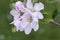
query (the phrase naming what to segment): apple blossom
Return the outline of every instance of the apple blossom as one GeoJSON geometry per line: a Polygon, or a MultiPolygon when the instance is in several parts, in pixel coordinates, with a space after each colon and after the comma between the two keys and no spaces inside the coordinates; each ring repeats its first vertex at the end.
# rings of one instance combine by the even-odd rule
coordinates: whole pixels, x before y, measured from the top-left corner
{"type": "Polygon", "coordinates": [[[41,2],[37,3],[33,6],[33,2],[32,4],[31,0],[27,0],[26,7],[24,5],[21,1],[19,1],[14,4],[15,8],[16,9],[12,9],[10,12],[10,13],[13,17],[14,19],[12,23],[10,24],[14,24],[16,28],[16,31],[20,31],[18,30],[23,31],[24,31],[26,35],[30,34],[33,28],[34,31],[37,31],[39,28],[38,19],[43,19],[44,17],[40,11],[41,10],[45,9],[44,8],[44,6],[41,2]]]}

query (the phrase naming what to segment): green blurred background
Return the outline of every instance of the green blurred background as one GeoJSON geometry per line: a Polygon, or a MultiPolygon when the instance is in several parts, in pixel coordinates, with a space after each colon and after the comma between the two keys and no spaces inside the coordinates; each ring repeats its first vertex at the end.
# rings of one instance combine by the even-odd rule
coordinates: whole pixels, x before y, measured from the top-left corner
{"type": "MultiPolygon", "coordinates": [[[[11,2],[15,1],[14,2],[17,0],[0,0],[0,40],[60,40],[60,26],[55,25],[50,23],[42,22],[44,21],[39,21],[39,25],[40,27],[38,31],[36,32],[33,31],[33,29],[30,35],[25,35],[24,32],[12,32],[12,29],[13,25],[10,25],[10,22],[12,22],[12,17],[9,12],[10,12],[10,5],[9,7],[10,3],[11,2]]],[[[34,2],[41,2],[45,5],[45,9],[41,11],[43,12],[41,13],[46,13],[54,19],[55,21],[60,23],[60,0],[34,0],[34,2]],[[52,17],[55,16],[54,18],[52,17]]],[[[23,0],[21,0],[21,1],[22,1],[23,0]]],[[[48,19],[47,18],[47,20],[48,20],[48,19]]]]}

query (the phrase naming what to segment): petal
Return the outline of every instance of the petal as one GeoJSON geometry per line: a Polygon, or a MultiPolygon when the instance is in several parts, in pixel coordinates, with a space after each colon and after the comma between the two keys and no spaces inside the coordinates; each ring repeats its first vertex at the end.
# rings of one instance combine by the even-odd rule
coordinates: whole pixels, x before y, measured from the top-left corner
{"type": "Polygon", "coordinates": [[[25,8],[25,13],[31,13],[31,10],[27,8],[25,8]]]}
{"type": "Polygon", "coordinates": [[[17,32],[19,29],[20,25],[20,21],[16,20],[15,22],[14,20],[14,25],[15,25],[17,32]]]}
{"type": "Polygon", "coordinates": [[[20,1],[16,2],[15,5],[16,10],[20,11],[19,10],[23,12],[24,12],[25,8],[23,3],[20,1]]]}
{"type": "Polygon", "coordinates": [[[23,27],[21,25],[19,20],[17,19],[18,20],[14,20],[14,24],[16,27],[17,32],[18,30],[23,31],[23,27]]]}
{"type": "Polygon", "coordinates": [[[44,17],[41,12],[37,12],[37,14],[39,19],[44,19],[44,17]]]}
{"type": "Polygon", "coordinates": [[[38,18],[34,17],[33,16],[33,21],[34,21],[38,22],[38,18]]]}
{"type": "Polygon", "coordinates": [[[20,22],[20,24],[22,28],[26,28],[26,27],[28,24],[28,22],[24,20],[20,22]]]}
{"type": "Polygon", "coordinates": [[[13,16],[17,16],[15,17],[20,16],[20,13],[18,12],[14,9],[10,11],[10,14],[13,16]]]}
{"type": "Polygon", "coordinates": [[[40,11],[40,10],[44,9],[44,3],[43,5],[40,1],[40,3],[36,3],[34,6],[34,7],[36,11],[40,11]]]}
{"type": "Polygon", "coordinates": [[[24,31],[26,35],[29,35],[31,33],[32,29],[30,24],[28,24],[24,31]]]}
{"type": "Polygon", "coordinates": [[[25,29],[20,26],[19,29],[21,31],[23,31],[25,29]]]}
{"type": "Polygon", "coordinates": [[[20,26],[16,26],[16,31],[20,31],[18,30],[22,31],[25,30],[20,26]]]}
{"type": "Polygon", "coordinates": [[[32,21],[31,26],[34,30],[35,31],[37,31],[39,28],[38,22],[32,21]]]}
{"type": "Polygon", "coordinates": [[[17,1],[19,2],[16,2],[14,6],[19,8],[20,7],[24,7],[23,3],[21,1],[17,1]]]}
{"type": "Polygon", "coordinates": [[[14,20],[18,19],[19,17],[19,15],[15,16],[14,15],[14,20]]]}
{"type": "Polygon", "coordinates": [[[32,1],[31,0],[27,0],[26,7],[30,9],[34,8],[33,7],[32,1]]]}
{"type": "Polygon", "coordinates": [[[38,18],[39,19],[43,19],[44,17],[41,12],[34,12],[34,16],[38,18]]]}

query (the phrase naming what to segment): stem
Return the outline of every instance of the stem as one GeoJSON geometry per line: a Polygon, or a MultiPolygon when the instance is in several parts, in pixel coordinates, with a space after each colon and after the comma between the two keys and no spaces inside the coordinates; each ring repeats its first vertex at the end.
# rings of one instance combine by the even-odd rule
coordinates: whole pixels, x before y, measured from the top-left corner
{"type": "Polygon", "coordinates": [[[60,26],[60,23],[53,21],[51,21],[49,22],[58,26],[60,26]]]}

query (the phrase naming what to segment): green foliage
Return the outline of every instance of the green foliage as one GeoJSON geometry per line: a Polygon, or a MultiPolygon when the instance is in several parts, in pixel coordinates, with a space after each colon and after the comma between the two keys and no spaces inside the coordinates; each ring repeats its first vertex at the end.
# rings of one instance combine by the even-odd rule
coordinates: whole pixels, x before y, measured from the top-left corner
{"type": "Polygon", "coordinates": [[[13,27],[12,30],[12,32],[16,32],[16,27],[13,27]]]}
{"type": "Polygon", "coordinates": [[[44,12],[43,14],[44,16],[44,20],[43,18],[42,23],[47,24],[51,21],[53,20],[51,15],[50,15],[46,12],[44,12]]]}
{"type": "Polygon", "coordinates": [[[52,15],[52,18],[55,19],[55,17],[56,17],[58,13],[57,9],[55,10],[54,11],[52,15]]]}
{"type": "Polygon", "coordinates": [[[37,3],[39,1],[37,0],[33,0],[33,3],[37,3]]]}
{"type": "Polygon", "coordinates": [[[10,0],[11,3],[13,3],[17,1],[20,1],[18,0],[10,0]]]}
{"type": "Polygon", "coordinates": [[[46,0],[47,3],[52,3],[57,2],[57,0],[46,0]]]}
{"type": "Polygon", "coordinates": [[[10,9],[15,9],[15,7],[13,5],[15,4],[13,3],[10,4],[10,9]]]}

